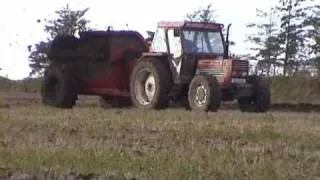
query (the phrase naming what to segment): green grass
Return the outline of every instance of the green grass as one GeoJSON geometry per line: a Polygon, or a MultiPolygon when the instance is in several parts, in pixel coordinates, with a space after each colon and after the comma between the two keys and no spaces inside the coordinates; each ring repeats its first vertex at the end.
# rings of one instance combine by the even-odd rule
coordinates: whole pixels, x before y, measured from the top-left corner
{"type": "Polygon", "coordinates": [[[43,174],[49,170],[58,174],[73,172],[88,174],[92,173],[104,175],[124,176],[128,178],[145,179],[311,179],[315,177],[320,177],[320,114],[312,113],[304,114],[300,113],[284,113],[248,114],[237,111],[222,111],[217,113],[197,114],[179,109],[171,109],[160,111],[146,111],[134,109],[113,109],[105,110],[98,107],[90,107],[78,106],[71,110],[63,110],[46,107],[39,105],[31,105],[27,107],[21,106],[0,109],[0,125],[1,141],[0,172],[4,175],[11,170],[22,173],[35,174],[43,174]]]}
{"type": "Polygon", "coordinates": [[[33,91],[39,92],[41,88],[41,83],[42,79],[40,78],[26,78],[22,80],[11,80],[0,76],[0,92],[10,92],[14,91],[15,92],[35,92],[33,91]]]}
{"type": "Polygon", "coordinates": [[[280,102],[309,103],[319,104],[320,102],[320,79],[317,77],[312,78],[310,77],[306,77],[299,76],[295,77],[278,77],[270,78],[269,80],[271,84],[272,101],[276,102],[280,102]]]}

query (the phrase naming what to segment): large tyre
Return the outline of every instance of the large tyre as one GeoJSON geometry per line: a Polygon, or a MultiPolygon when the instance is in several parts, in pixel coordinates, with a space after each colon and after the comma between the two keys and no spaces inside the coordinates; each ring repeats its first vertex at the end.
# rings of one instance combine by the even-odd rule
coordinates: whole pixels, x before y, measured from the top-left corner
{"type": "Polygon", "coordinates": [[[107,96],[101,96],[99,99],[100,106],[103,108],[123,108],[132,106],[132,102],[130,98],[124,97],[107,96]]]}
{"type": "Polygon", "coordinates": [[[247,78],[247,82],[252,85],[253,94],[249,97],[243,97],[238,99],[238,101],[239,107],[242,112],[252,112],[261,113],[266,112],[269,110],[271,102],[270,90],[268,85],[267,82],[258,76],[250,76],[247,78]]]}
{"type": "Polygon", "coordinates": [[[221,92],[218,81],[215,77],[205,76],[197,76],[192,79],[192,80],[189,86],[188,93],[188,104],[190,109],[195,111],[202,112],[207,112],[209,111],[216,112],[219,108],[221,104],[221,92]]]}
{"type": "Polygon", "coordinates": [[[168,96],[172,86],[170,71],[159,59],[153,58],[147,58],[149,59],[142,60],[137,63],[132,73],[130,83],[130,94],[133,104],[137,107],[143,109],[163,109],[169,107],[169,96],[168,96]]]}
{"type": "Polygon", "coordinates": [[[47,105],[59,108],[72,108],[75,104],[77,99],[76,84],[75,80],[69,75],[61,69],[55,68],[49,68],[45,74],[44,79],[42,86],[41,97],[42,95],[42,102],[47,105]]]}

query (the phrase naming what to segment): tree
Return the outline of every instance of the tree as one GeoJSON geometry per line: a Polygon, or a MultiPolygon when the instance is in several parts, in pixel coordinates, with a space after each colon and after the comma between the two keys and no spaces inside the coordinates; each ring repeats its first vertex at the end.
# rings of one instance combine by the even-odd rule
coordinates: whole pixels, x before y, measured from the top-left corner
{"type": "Polygon", "coordinates": [[[305,45],[305,41],[304,26],[303,22],[308,10],[311,8],[309,7],[303,7],[303,3],[308,0],[279,0],[280,5],[276,7],[281,18],[280,19],[281,23],[280,27],[281,27],[279,35],[279,41],[281,45],[281,49],[284,53],[284,57],[282,58],[283,64],[283,74],[285,77],[288,73],[292,74],[294,70],[299,66],[301,59],[306,59],[305,55],[303,52],[305,45]]]}
{"type": "Polygon", "coordinates": [[[85,13],[90,9],[87,8],[83,10],[74,10],[70,9],[68,3],[65,7],[60,10],[56,11],[56,12],[59,16],[57,19],[49,20],[47,25],[45,25],[45,32],[48,32],[52,38],[56,37],[58,35],[74,35],[79,32],[87,30],[87,25],[89,22],[88,20],[84,18],[85,13]]]}
{"type": "Polygon", "coordinates": [[[317,74],[320,75],[320,5],[317,5],[313,7],[312,12],[311,14],[307,16],[306,20],[304,22],[305,26],[309,27],[308,28],[307,33],[307,38],[309,41],[308,46],[310,50],[311,57],[311,61],[313,65],[317,71],[317,74]]]}
{"type": "MultiPolygon", "coordinates": [[[[49,60],[47,57],[48,51],[50,44],[55,37],[59,35],[76,35],[78,32],[88,30],[87,24],[90,22],[84,18],[85,13],[89,10],[88,8],[81,10],[71,10],[68,4],[60,10],[54,12],[59,16],[55,19],[49,20],[44,20],[47,21],[43,30],[50,35],[46,41],[42,41],[32,46],[30,44],[28,47],[28,51],[30,52],[29,59],[29,65],[32,71],[31,70],[30,76],[37,74],[42,75],[44,68],[48,66],[49,60]]],[[[37,21],[40,22],[40,20],[37,21]]]]}
{"type": "Polygon", "coordinates": [[[30,77],[31,76],[37,74],[42,75],[43,73],[44,67],[45,69],[48,65],[48,61],[49,61],[47,57],[48,52],[50,43],[49,41],[42,41],[34,45],[34,50],[31,50],[31,45],[29,46],[28,47],[30,53],[29,58],[29,66],[31,69],[30,77]]]}
{"type": "Polygon", "coordinates": [[[259,61],[258,65],[262,71],[266,70],[267,75],[270,73],[270,65],[273,63],[275,71],[276,64],[283,66],[283,76],[292,75],[300,71],[306,72],[306,70],[310,65],[310,46],[308,46],[307,37],[308,35],[306,18],[313,6],[306,6],[306,2],[310,2],[313,0],[279,0],[277,4],[270,13],[260,11],[257,16],[269,22],[257,25],[253,23],[247,26],[250,28],[258,28],[258,34],[252,35],[247,38],[257,46],[253,50],[257,51],[256,57],[259,61]],[[280,24],[278,26],[273,22],[274,15],[278,15],[280,24]]]}
{"type": "MultiPolygon", "coordinates": [[[[198,8],[198,9],[191,13],[188,13],[186,16],[186,20],[190,21],[207,22],[207,23],[212,22],[216,22],[215,19],[215,10],[212,9],[212,4],[208,4],[207,6],[198,8]]],[[[236,42],[231,41],[229,43],[231,46],[236,44],[234,43],[236,42]]],[[[223,33],[226,34],[225,29],[223,29],[223,33]]]]}
{"type": "Polygon", "coordinates": [[[210,8],[212,8],[212,4],[210,4],[205,7],[201,7],[194,11],[195,12],[189,13],[187,15],[187,20],[192,21],[209,22],[215,22],[214,17],[214,10],[210,8]]]}
{"type": "Polygon", "coordinates": [[[272,64],[273,66],[273,72],[274,76],[278,65],[277,59],[280,54],[279,49],[280,49],[279,42],[277,36],[277,31],[276,24],[274,20],[274,16],[275,12],[273,8],[271,8],[270,12],[265,12],[261,10],[257,9],[257,17],[266,20],[266,22],[260,24],[252,23],[248,24],[246,28],[256,28],[259,32],[256,34],[249,34],[247,37],[247,41],[252,42],[256,47],[250,49],[257,53],[251,58],[259,61],[258,62],[256,68],[257,71],[260,71],[260,74],[265,74],[270,77],[271,69],[272,64]]]}

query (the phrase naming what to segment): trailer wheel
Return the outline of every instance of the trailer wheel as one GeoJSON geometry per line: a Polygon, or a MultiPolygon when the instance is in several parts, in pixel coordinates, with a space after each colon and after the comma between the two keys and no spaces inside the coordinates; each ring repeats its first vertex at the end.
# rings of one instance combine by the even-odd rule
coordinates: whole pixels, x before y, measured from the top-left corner
{"type": "Polygon", "coordinates": [[[252,85],[253,91],[253,92],[252,96],[248,97],[238,98],[238,103],[239,107],[242,112],[255,112],[259,113],[266,112],[269,110],[271,101],[270,90],[266,82],[261,78],[257,76],[249,76],[247,79],[248,83],[252,85]]]}
{"type": "Polygon", "coordinates": [[[169,97],[168,95],[172,85],[171,80],[170,72],[168,68],[166,68],[162,61],[158,59],[152,58],[147,58],[149,59],[142,60],[137,63],[132,73],[130,84],[130,94],[133,104],[137,107],[143,109],[163,109],[169,107],[169,97]]]}
{"type": "Polygon", "coordinates": [[[203,76],[197,76],[192,79],[192,80],[189,86],[188,95],[188,102],[190,109],[195,111],[206,112],[211,111],[216,112],[219,108],[221,104],[221,93],[218,81],[215,77],[203,76]]]}
{"type": "Polygon", "coordinates": [[[47,105],[59,108],[72,108],[75,104],[77,99],[76,84],[75,80],[62,70],[57,68],[49,68],[45,74],[44,79],[42,86],[41,91],[42,102],[46,105],[47,105]]]}

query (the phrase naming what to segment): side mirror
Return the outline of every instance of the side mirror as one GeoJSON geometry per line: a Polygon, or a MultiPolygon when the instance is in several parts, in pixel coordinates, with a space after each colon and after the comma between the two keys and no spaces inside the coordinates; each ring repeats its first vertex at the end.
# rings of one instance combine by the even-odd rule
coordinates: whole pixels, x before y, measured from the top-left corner
{"type": "Polygon", "coordinates": [[[174,29],[174,37],[179,37],[180,36],[180,32],[179,29],[174,29]]]}

